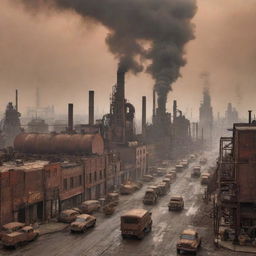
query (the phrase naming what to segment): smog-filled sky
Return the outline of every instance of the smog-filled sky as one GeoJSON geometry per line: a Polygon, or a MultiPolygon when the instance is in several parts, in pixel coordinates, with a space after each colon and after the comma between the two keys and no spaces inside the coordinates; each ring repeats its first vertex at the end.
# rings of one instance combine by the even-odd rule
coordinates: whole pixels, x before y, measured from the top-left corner
{"type": "MultiPolygon", "coordinates": [[[[14,99],[14,90],[19,88],[20,96],[20,111],[25,112],[27,107],[35,105],[36,86],[40,88],[41,96],[40,102],[42,106],[55,105],[57,113],[66,113],[67,103],[71,102],[75,104],[74,109],[76,114],[87,114],[87,91],[94,88],[96,95],[95,101],[97,113],[103,113],[109,110],[109,98],[113,85],[116,81],[116,72],[118,61],[110,51],[105,41],[109,30],[93,20],[84,19],[73,11],[67,10],[56,10],[35,12],[26,10],[19,4],[19,0],[1,0],[0,11],[0,113],[4,110],[7,102],[14,99]]],[[[173,99],[177,99],[179,107],[190,117],[192,112],[193,119],[197,118],[199,106],[205,81],[201,73],[209,73],[208,85],[210,89],[215,114],[220,111],[222,116],[228,102],[232,101],[242,115],[246,116],[248,108],[256,109],[256,102],[254,104],[256,56],[256,35],[254,31],[256,4],[255,0],[214,0],[197,0],[197,12],[192,21],[195,25],[195,40],[190,41],[186,46],[186,53],[187,65],[181,69],[181,77],[172,85],[173,91],[169,93],[167,110],[171,111],[173,99]]],[[[126,79],[126,98],[136,106],[137,118],[140,118],[141,108],[141,96],[146,95],[148,100],[148,119],[151,114],[152,104],[152,89],[155,82],[148,73],[140,73],[136,75],[129,73],[126,79]]]]}

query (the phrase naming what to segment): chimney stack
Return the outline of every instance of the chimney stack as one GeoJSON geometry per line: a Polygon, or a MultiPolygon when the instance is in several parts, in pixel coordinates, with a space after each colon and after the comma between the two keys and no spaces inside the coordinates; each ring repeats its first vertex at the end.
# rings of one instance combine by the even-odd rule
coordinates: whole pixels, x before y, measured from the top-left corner
{"type": "Polygon", "coordinates": [[[146,134],[146,96],[142,96],[142,135],[145,136],[146,134]]]}
{"type": "Polygon", "coordinates": [[[73,130],[73,105],[74,104],[70,103],[68,105],[68,132],[72,132],[73,130]]]}
{"type": "Polygon", "coordinates": [[[18,90],[16,89],[15,103],[15,108],[18,113],[18,90]]]}
{"type": "Polygon", "coordinates": [[[198,131],[198,123],[196,123],[196,140],[198,140],[198,134],[199,136],[198,131]]]}
{"type": "Polygon", "coordinates": [[[252,122],[252,110],[250,110],[248,111],[249,117],[249,124],[253,123],[252,122]]]}
{"type": "Polygon", "coordinates": [[[177,116],[177,102],[175,99],[173,102],[173,120],[175,120],[177,116]]]}
{"type": "Polygon", "coordinates": [[[89,124],[90,126],[94,125],[94,91],[90,90],[89,93],[89,124]]]}
{"type": "Polygon", "coordinates": [[[120,69],[122,68],[118,68],[117,75],[117,89],[119,100],[120,100],[124,101],[125,97],[125,72],[120,69]]]}

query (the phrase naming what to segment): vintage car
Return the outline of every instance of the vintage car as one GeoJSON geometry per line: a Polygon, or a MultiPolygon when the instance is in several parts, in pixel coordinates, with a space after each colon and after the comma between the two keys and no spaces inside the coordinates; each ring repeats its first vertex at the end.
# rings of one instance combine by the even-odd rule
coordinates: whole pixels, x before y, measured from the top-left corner
{"type": "Polygon", "coordinates": [[[196,254],[198,250],[201,245],[201,239],[199,236],[197,231],[190,229],[186,229],[188,230],[185,230],[181,233],[180,238],[176,244],[177,252],[179,255],[181,251],[187,252],[191,252],[195,254],[196,254]]]}
{"type": "Polygon", "coordinates": [[[25,225],[25,223],[17,222],[13,222],[3,225],[2,229],[0,233],[0,238],[5,234],[11,233],[15,231],[17,231],[24,227],[25,225]]]}
{"type": "Polygon", "coordinates": [[[192,171],[191,176],[193,178],[199,178],[201,175],[201,167],[199,166],[195,166],[192,171]]]}
{"type": "Polygon", "coordinates": [[[120,190],[120,194],[124,195],[128,195],[133,193],[137,190],[136,189],[132,184],[121,184],[120,187],[119,192],[120,190]]]}
{"type": "Polygon", "coordinates": [[[95,217],[91,215],[85,214],[80,214],[82,215],[78,215],[75,221],[71,223],[70,228],[71,232],[84,232],[88,229],[95,226],[96,222],[96,217],[95,217]]]}
{"type": "Polygon", "coordinates": [[[182,167],[184,168],[188,168],[189,164],[188,160],[184,159],[179,163],[184,166],[182,167]]]}
{"type": "Polygon", "coordinates": [[[175,166],[176,172],[180,172],[184,169],[183,165],[179,164],[178,164],[175,166]]]}
{"type": "Polygon", "coordinates": [[[201,184],[203,185],[207,185],[209,183],[210,173],[203,173],[201,177],[201,184]]]}
{"type": "Polygon", "coordinates": [[[98,211],[101,207],[101,205],[99,201],[97,200],[89,200],[82,202],[80,206],[79,207],[79,208],[83,214],[84,213],[89,214],[93,212],[98,211]]]}
{"type": "Polygon", "coordinates": [[[144,209],[132,209],[126,213],[121,216],[121,233],[123,238],[126,238],[132,236],[136,237],[139,239],[143,239],[146,233],[150,232],[152,227],[152,225],[151,212],[148,211],[144,209]]]}
{"type": "Polygon", "coordinates": [[[81,214],[81,213],[79,209],[75,210],[77,209],[66,209],[68,210],[63,210],[59,215],[58,220],[59,222],[70,223],[74,221],[79,214],[81,214]]]}
{"type": "Polygon", "coordinates": [[[168,205],[169,211],[176,211],[183,210],[184,208],[184,202],[183,197],[179,195],[176,195],[171,197],[168,205]]]}
{"type": "Polygon", "coordinates": [[[165,178],[161,181],[164,183],[165,183],[167,191],[170,190],[171,184],[171,180],[169,178],[165,178]]]}
{"type": "Polygon", "coordinates": [[[154,177],[151,175],[145,175],[142,177],[142,181],[146,182],[150,182],[154,180],[154,177]]]}
{"type": "Polygon", "coordinates": [[[29,226],[23,226],[23,227],[17,230],[10,233],[6,233],[2,235],[2,244],[6,247],[16,247],[24,243],[32,241],[36,239],[39,235],[39,231],[33,229],[33,227],[29,226]]]}
{"type": "Polygon", "coordinates": [[[163,196],[167,194],[167,192],[166,183],[160,182],[162,183],[160,183],[156,186],[159,188],[160,192],[160,196],[163,196]]]}
{"type": "Polygon", "coordinates": [[[112,215],[115,211],[117,204],[116,206],[115,202],[111,202],[107,204],[103,207],[103,211],[105,215],[112,215]]]}
{"type": "Polygon", "coordinates": [[[153,189],[156,193],[158,198],[160,195],[160,189],[161,188],[157,187],[157,185],[150,185],[152,186],[148,186],[147,189],[153,189]]]}
{"type": "Polygon", "coordinates": [[[205,165],[207,162],[207,158],[201,158],[199,161],[199,162],[201,165],[205,165]]]}
{"type": "Polygon", "coordinates": [[[157,196],[156,192],[152,189],[147,189],[145,192],[144,198],[143,199],[143,203],[146,205],[152,205],[157,203],[158,196],[157,196]]]}
{"type": "Polygon", "coordinates": [[[119,202],[119,193],[115,192],[110,192],[112,193],[108,193],[106,197],[106,201],[107,205],[108,203],[112,203],[113,205],[117,206],[119,202]]]}

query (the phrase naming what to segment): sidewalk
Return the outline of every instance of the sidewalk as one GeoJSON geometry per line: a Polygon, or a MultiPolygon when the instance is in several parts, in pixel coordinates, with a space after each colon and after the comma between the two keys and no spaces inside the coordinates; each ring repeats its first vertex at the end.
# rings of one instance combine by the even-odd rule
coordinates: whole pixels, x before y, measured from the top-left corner
{"type": "Polygon", "coordinates": [[[235,245],[230,241],[224,241],[218,240],[218,242],[219,246],[236,252],[242,252],[251,253],[255,253],[256,255],[256,247],[250,246],[245,246],[235,245]]]}
{"type": "Polygon", "coordinates": [[[50,223],[43,224],[39,226],[40,236],[48,234],[57,233],[55,232],[60,232],[68,228],[69,226],[70,225],[66,223],[54,222],[48,222],[50,223]]]}

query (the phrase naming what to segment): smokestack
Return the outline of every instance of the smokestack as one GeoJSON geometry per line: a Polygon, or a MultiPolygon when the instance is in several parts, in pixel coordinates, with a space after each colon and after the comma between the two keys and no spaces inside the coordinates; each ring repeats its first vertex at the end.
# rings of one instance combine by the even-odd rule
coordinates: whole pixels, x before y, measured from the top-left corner
{"type": "Polygon", "coordinates": [[[125,96],[125,87],[124,89],[125,83],[125,73],[119,66],[117,73],[117,88],[118,96],[120,100],[124,100],[125,96]]]}
{"type": "Polygon", "coordinates": [[[142,135],[145,136],[146,132],[146,96],[143,96],[142,99],[142,135]]]}
{"type": "Polygon", "coordinates": [[[15,102],[15,108],[18,113],[18,91],[16,88],[15,102]]]}
{"type": "Polygon", "coordinates": [[[175,99],[173,102],[173,120],[175,120],[177,116],[177,102],[175,99]]]}
{"type": "Polygon", "coordinates": [[[157,91],[153,90],[153,117],[155,117],[156,113],[156,92],[157,91]]]}
{"type": "Polygon", "coordinates": [[[70,103],[68,105],[68,132],[72,132],[73,130],[73,105],[74,104],[70,103]]]}
{"type": "Polygon", "coordinates": [[[94,91],[90,90],[89,93],[89,124],[90,126],[94,125],[94,91]]]}
{"type": "Polygon", "coordinates": [[[249,117],[249,124],[253,123],[252,122],[252,110],[250,110],[248,111],[249,117]]]}

